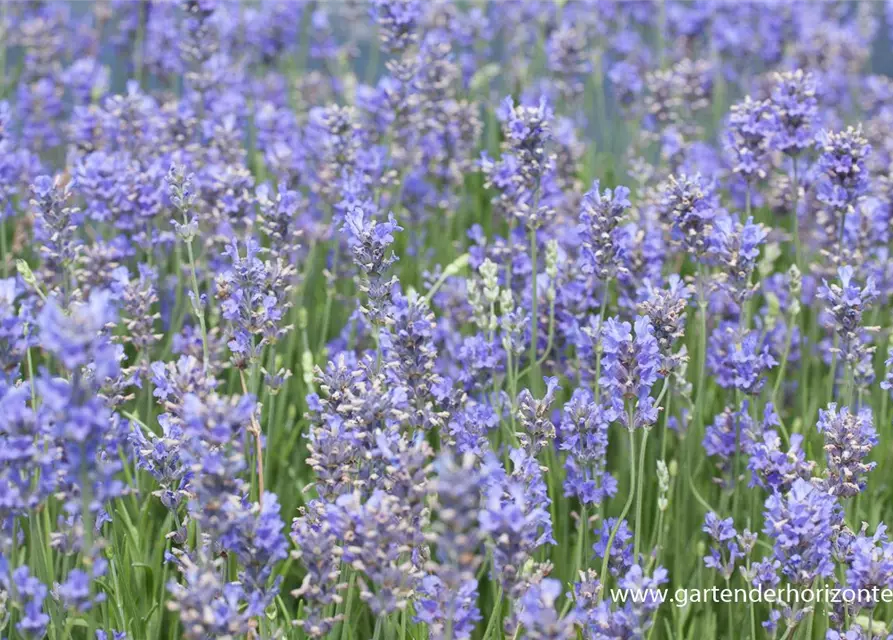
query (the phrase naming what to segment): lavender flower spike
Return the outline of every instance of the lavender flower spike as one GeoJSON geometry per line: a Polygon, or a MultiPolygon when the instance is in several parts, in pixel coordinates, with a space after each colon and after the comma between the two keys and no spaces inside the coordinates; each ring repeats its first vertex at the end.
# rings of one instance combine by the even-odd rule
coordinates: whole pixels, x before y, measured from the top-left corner
{"type": "Polygon", "coordinates": [[[836,403],[829,403],[827,410],[820,410],[817,429],[825,438],[825,450],[828,467],[826,473],[828,490],[834,495],[844,498],[854,496],[864,489],[866,484],[865,475],[876,466],[877,462],[863,462],[878,441],[878,437],[873,425],[871,409],[866,407],[854,413],[844,406],[839,411],[836,403]]]}

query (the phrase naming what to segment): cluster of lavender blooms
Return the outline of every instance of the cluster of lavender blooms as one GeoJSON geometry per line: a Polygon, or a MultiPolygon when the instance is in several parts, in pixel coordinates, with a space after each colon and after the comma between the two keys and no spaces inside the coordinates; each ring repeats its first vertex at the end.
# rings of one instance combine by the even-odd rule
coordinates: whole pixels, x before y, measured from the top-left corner
{"type": "Polygon", "coordinates": [[[51,2],[0,4],[0,636],[7,638],[372,638],[610,640],[717,636],[891,638],[893,609],[873,588],[893,589],[890,492],[882,474],[893,422],[893,345],[884,361],[893,288],[893,79],[870,71],[880,58],[889,65],[893,3],[754,0],[743,4],[668,0],[509,0],[489,3],[415,0],[231,2],[227,0],[51,2]],[[777,602],[681,611],[662,606],[664,588],[815,588],[822,583],[859,594],[844,602],[777,602]]]}

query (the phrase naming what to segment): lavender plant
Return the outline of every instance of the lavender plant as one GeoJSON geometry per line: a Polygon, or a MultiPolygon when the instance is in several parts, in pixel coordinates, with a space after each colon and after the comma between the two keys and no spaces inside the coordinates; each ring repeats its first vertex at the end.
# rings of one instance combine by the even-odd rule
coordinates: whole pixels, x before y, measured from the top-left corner
{"type": "Polygon", "coordinates": [[[12,640],[234,639],[423,640],[774,638],[893,638],[893,547],[887,537],[893,502],[883,463],[891,445],[893,350],[884,362],[893,292],[893,81],[890,77],[891,10],[868,0],[711,2],[582,0],[424,1],[51,0],[0,3],[0,637],[12,640]],[[773,601],[751,595],[771,589],[787,595],[773,601]],[[825,587],[854,597],[830,600],[825,587]]]}

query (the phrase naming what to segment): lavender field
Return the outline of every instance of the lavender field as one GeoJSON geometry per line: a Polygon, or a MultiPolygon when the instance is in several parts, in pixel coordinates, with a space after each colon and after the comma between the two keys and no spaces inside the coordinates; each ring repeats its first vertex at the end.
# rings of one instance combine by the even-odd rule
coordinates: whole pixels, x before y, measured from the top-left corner
{"type": "Polygon", "coordinates": [[[893,633],[893,406],[893,1],[720,0],[47,0],[0,0],[0,638],[65,640],[286,639],[370,640],[887,639],[893,633]]]}

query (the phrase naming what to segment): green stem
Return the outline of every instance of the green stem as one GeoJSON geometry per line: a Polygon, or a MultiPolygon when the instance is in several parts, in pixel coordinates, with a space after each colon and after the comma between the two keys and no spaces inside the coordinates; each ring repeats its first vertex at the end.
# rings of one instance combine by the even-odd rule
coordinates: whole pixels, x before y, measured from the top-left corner
{"type": "MultiPolygon", "coordinates": [[[[605,287],[600,307],[598,329],[600,333],[603,330],[604,322],[610,290],[613,280],[609,279],[605,282],[605,287]]],[[[599,389],[601,369],[601,359],[602,353],[601,346],[597,344],[596,351],[596,374],[593,382],[594,388],[594,401],[599,402],[599,389]]]]}
{"type": "Polygon", "coordinates": [[[529,350],[530,376],[530,384],[532,388],[536,387],[539,383],[538,376],[539,368],[537,364],[538,330],[538,289],[537,282],[538,260],[538,251],[536,233],[536,229],[530,230],[530,243],[532,278],[532,287],[531,291],[532,301],[531,330],[531,336],[529,350]]]}
{"type": "Polygon", "coordinates": [[[799,186],[798,165],[797,158],[793,156],[792,161],[792,185],[791,183],[792,195],[793,235],[795,250],[796,263],[799,269],[803,272],[803,262],[802,249],[799,228],[799,217],[798,213],[799,203],[799,186]]]}
{"type": "MultiPolygon", "coordinates": [[[[728,607],[728,622],[727,620],[729,637],[730,639],[735,637],[734,611],[733,604],[731,600],[729,600],[728,607]]],[[[727,590],[731,593],[730,581],[727,577],[726,582],[726,586],[727,590]]]]}
{"type": "Polygon", "coordinates": [[[356,572],[351,571],[347,589],[344,618],[341,630],[341,640],[346,640],[348,636],[348,623],[350,619],[353,602],[352,594],[353,594],[356,577],[356,572]]]}
{"type": "Polygon", "coordinates": [[[835,333],[833,345],[833,352],[831,364],[828,376],[827,387],[827,392],[828,402],[833,401],[834,397],[834,389],[836,381],[836,372],[838,364],[838,357],[839,337],[835,333]]]}
{"type": "MultiPolygon", "coordinates": [[[[807,640],[811,640],[813,636],[813,628],[815,620],[815,606],[813,606],[809,613],[809,618],[806,630],[806,633],[805,637],[807,640]]],[[[868,637],[872,637],[872,626],[873,625],[869,624],[869,630],[868,637]]],[[[813,589],[817,588],[818,582],[817,580],[813,587],[813,589]]]]}
{"type": "MultiPolygon", "coordinates": [[[[262,508],[265,490],[265,480],[263,451],[262,436],[261,429],[256,416],[252,411],[250,430],[255,439],[256,457],[256,469],[258,489],[258,503],[262,508]]],[[[243,369],[239,369],[239,375],[243,394],[248,396],[248,390],[243,369]]]]}
{"type": "MultiPolygon", "coordinates": [[[[695,412],[697,417],[696,426],[697,430],[695,440],[699,441],[703,433],[704,421],[704,415],[706,410],[704,394],[706,381],[706,333],[707,335],[706,318],[707,302],[703,293],[699,292],[699,366],[695,404],[695,412]]],[[[699,283],[699,287],[703,287],[703,279],[699,283]]],[[[700,264],[698,268],[699,276],[701,273],[700,264]]],[[[690,452],[695,448],[689,447],[690,452]]]]}
{"type": "MultiPolygon", "coordinates": [[[[202,338],[203,370],[206,374],[209,366],[209,356],[208,335],[204,313],[201,304],[194,252],[191,238],[185,242],[186,245],[191,277],[191,283],[193,295],[193,308],[199,322],[202,338]]],[[[188,226],[189,222],[184,212],[184,217],[183,224],[188,226]]]]}
{"type": "Polygon", "coordinates": [[[320,332],[317,353],[321,354],[326,344],[327,338],[328,328],[330,321],[333,300],[336,290],[334,276],[336,276],[340,257],[340,245],[336,238],[332,266],[333,282],[326,287],[326,295],[320,332]]]}
{"type": "MultiPolygon", "coordinates": [[[[797,627],[796,622],[787,627],[784,634],[780,640],[787,640],[792,637],[797,627]]],[[[791,618],[796,620],[796,614],[800,607],[798,602],[793,605],[793,609],[791,618]]]]}
{"type": "MultiPolygon", "coordinates": [[[[668,425],[667,425],[670,414],[673,396],[671,391],[669,392],[666,405],[663,409],[662,413],[661,440],[661,448],[660,459],[666,462],[667,446],[667,439],[668,425]]],[[[669,379],[669,375],[665,382],[665,386],[669,379]]]]}
{"type": "Polygon", "coordinates": [[[500,585],[496,594],[493,612],[490,617],[482,640],[489,640],[497,626],[499,620],[501,616],[501,612],[503,597],[503,587],[500,585]]]}
{"type": "MultiPolygon", "coordinates": [[[[542,355],[541,354],[536,362],[536,366],[539,367],[545,362],[552,348],[554,340],[554,317],[555,319],[554,309],[555,305],[554,300],[550,303],[549,318],[549,326],[546,347],[542,355]]],[[[528,365],[519,375],[520,379],[524,377],[529,373],[532,368],[532,365],[528,365]]]]}
{"type": "MultiPolygon", "coordinates": [[[[276,445],[273,436],[273,428],[275,424],[274,415],[275,417],[275,395],[270,395],[268,400],[269,404],[267,415],[267,428],[266,432],[268,440],[271,446],[271,451],[274,451],[276,445]]],[[[269,465],[265,472],[270,473],[269,465]]]]}
{"type": "Polygon", "coordinates": [[[581,504],[580,517],[578,527],[577,547],[575,557],[575,567],[574,576],[584,567],[584,544],[585,532],[588,526],[587,517],[587,504],[581,504]]]}
{"type": "Polygon", "coordinates": [[[638,562],[640,547],[641,534],[644,527],[642,516],[643,498],[643,481],[645,469],[645,462],[647,447],[647,442],[650,430],[646,428],[643,433],[639,455],[638,474],[636,492],[636,513],[634,543],[634,562],[638,562]]]}
{"type": "MultiPolygon", "coordinates": [[[[735,446],[734,457],[732,463],[732,474],[733,472],[732,483],[733,501],[732,512],[733,518],[737,516],[740,491],[738,491],[738,486],[740,471],[740,465],[741,457],[740,453],[741,443],[741,428],[740,424],[736,424],[735,433],[735,446]]],[[[757,422],[754,410],[756,402],[752,397],[750,406],[754,428],[756,428],[757,422]]],[[[740,396],[740,391],[736,395],[736,403],[740,409],[744,401],[740,396]]]]}
{"type": "MultiPolygon", "coordinates": [[[[751,634],[751,639],[756,640],[757,638],[756,622],[755,603],[749,599],[749,618],[751,634]]],[[[747,569],[750,573],[751,560],[748,556],[747,565],[747,569]]]]}
{"type": "MultiPolygon", "coordinates": [[[[2,270],[4,279],[9,277],[9,259],[7,243],[6,226],[6,220],[2,220],[0,223],[0,254],[2,254],[2,270]]],[[[0,49],[4,49],[1,46],[0,49]]]]}
{"type": "Polygon", "coordinates": [[[794,317],[788,321],[786,342],[775,383],[772,392],[772,400],[777,406],[778,402],[778,394],[781,386],[784,380],[784,376],[789,355],[792,344],[793,330],[793,325],[794,317]]]}
{"type": "MultiPolygon", "coordinates": [[[[82,556],[87,574],[93,576],[93,558],[88,555],[94,552],[93,545],[93,521],[91,509],[92,499],[92,482],[85,468],[81,475],[82,520],[82,524],[84,532],[84,546],[82,552],[85,556],[82,556]]],[[[88,638],[93,638],[95,634],[94,630],[95,626],[92,612],[87,618],[88,638]]],[[[92,599],[94,592],[94,581],[90,579],[89,586],[90,598],[92,599]]]]}
{"type": "MultiPolygon", "coordinates": [[[[607,583],[608,567],[612,545],[622,523],[631,509],[634,497],[636,483],[635,442],[635,437],[633,429],[629,429],[630,459],[630,485],[629,494],[626,502],[610,533],[603,556],[601,570],[599,574],[599,578],[602,583],[602,588],[599,593],[598,598],[598,602],[602,601],[607,583]]],[[[630,415],[630,420],[632,423],[632,415],[630,415]]]]}

